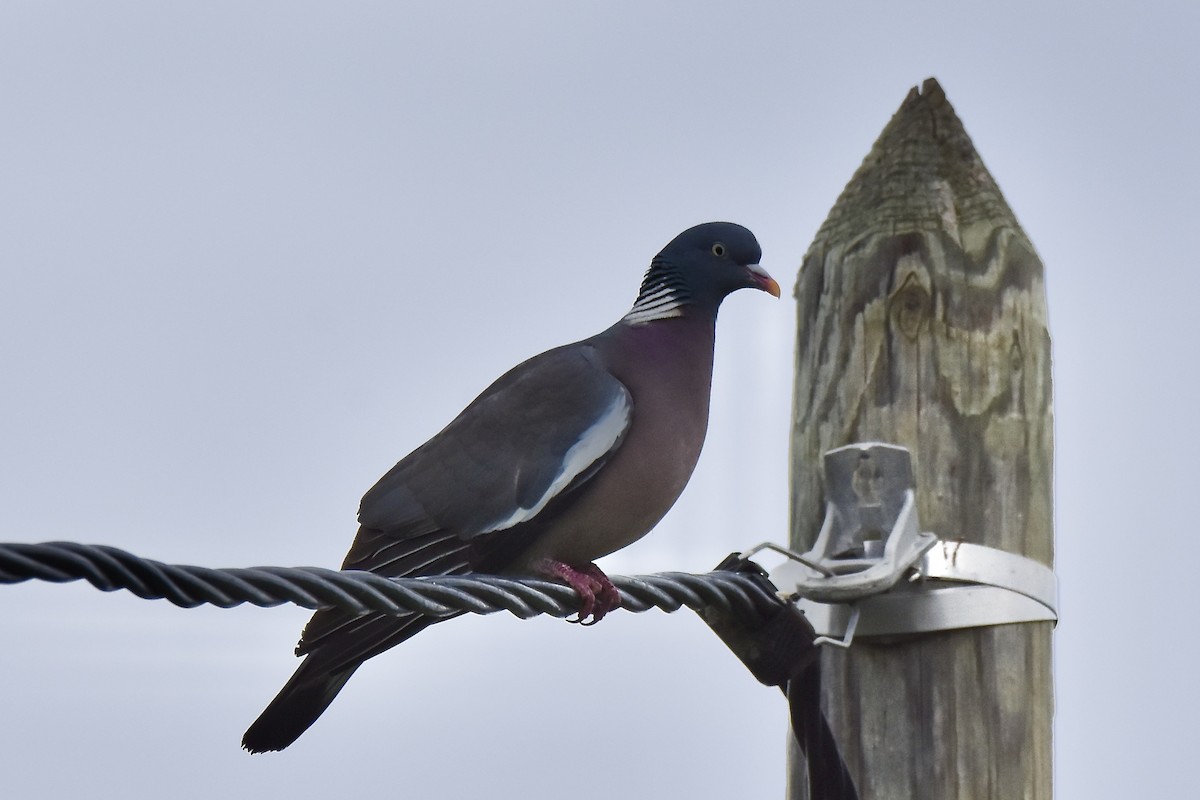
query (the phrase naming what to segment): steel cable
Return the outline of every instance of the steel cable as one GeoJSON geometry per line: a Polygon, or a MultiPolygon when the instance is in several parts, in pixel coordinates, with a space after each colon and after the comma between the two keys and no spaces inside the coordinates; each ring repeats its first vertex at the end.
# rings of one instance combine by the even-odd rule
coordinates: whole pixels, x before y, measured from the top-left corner
{"type": "MultiPolygon", "coordinates": [[[[103,591],[127,590],[144,599],[164,599],[185,609],[206,604],[226,608],[247,604],[265,608],[290,603],[311,609],[336,608],[356,614],[375,612],[393,616],[414,612],[442,618],[464,612],[484,614],[506,611],[522,619],[544,614],[565,618],[580,611],[580,599],[571,587],[547,580],[476,574],[391,579],[364,571],[342,571],[313,567],[214,568],[167,564],[142,558],[114,547],[66,542],[39,543],[0,543],[0,585],[36,580],[60,583],[82,580],[103,591]]],[[[750,576],[720,570],[706,574],[668,573],[632,577],[612,576],[621,596],[620,608],[637,613],[657,608],[669,613],[686,607],[696,610],[712,606],[745,618],[757,618],[777,605],[778,599],[750,576]]]]}

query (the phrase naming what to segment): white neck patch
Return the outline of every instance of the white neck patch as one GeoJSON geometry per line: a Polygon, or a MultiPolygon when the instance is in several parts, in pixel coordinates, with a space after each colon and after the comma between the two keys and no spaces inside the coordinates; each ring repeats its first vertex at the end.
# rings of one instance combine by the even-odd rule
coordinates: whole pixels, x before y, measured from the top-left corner
{"type": "Polygon", "coordinates": [[[626,323],[635,324],[683,316],[682,308],[690,302],[690,293],[680,273],[668,263],[654,262],[645,277],[638,296],[633,306],[623,318],[626,323]]]}

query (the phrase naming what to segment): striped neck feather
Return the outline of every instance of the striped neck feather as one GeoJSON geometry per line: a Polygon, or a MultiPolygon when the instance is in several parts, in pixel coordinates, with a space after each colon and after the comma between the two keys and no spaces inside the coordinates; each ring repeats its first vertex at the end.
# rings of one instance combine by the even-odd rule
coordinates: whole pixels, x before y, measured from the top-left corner
{"type": "Polygon", "coordinates": [[[635,324],[682,316],[682,308],[691,302],[691,294],[684,276],[676,266],[669,262],[657,260],[652,262],[644,278],[637,298],[633,306],[623,319],[626,323],[635,324]]]}

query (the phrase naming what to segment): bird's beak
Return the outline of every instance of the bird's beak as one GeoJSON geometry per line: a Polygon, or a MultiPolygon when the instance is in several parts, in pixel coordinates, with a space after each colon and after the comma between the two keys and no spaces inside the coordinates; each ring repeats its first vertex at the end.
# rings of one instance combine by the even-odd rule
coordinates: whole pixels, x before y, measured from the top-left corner
{"type": "Polygon", "coordinates": [[[754,287],[766,292],[777,298],[781,297],[781,290],[779,285],[759,264],[749,264],[747,268],[754,286],[754,287]]]}

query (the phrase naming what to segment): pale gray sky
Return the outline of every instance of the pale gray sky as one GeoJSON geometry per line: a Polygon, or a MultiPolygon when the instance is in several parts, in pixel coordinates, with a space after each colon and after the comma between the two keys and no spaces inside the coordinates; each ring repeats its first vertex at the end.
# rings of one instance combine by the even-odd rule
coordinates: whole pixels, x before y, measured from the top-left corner
{"type": "MultiPolygon", "coordinates": [[[[1200,206],[1199,9],[1195,4],[785,2],[63,3],[7,1],[0,19],[0,540],[106,542],[158,560],[219,566],[338,564],[352,537],[358,498],[391,464],[438,429],[495,376],[526,356],[604,328],[628,308],[648,258],[680,229],[708,219],[733,219],[758,233],[767,267],[787,288],[820,221],[910,87],[935,74],[1046,263],[1056,377],[1058,548],[1063,618],[1056,635],[1056,760],[1059,797],[1186,796],[1197,702],[1188,616],[1200,537],[1157,500],[1192,496],[1197,274],[1190,240],[1200,206]]],[[[185,611],[90,587],[28,584],[0,589],[0,772],[15,797],[115,793],[131,798],[241,796],[575,797],[782,797],[786,711],[692,614],[618,614],[591,630],[548,619],[472,618],[437,627],[363,668],[321,722],[284,754],[251,758],[237,747],[242,732],[296,666],[290,651],[308,613],[295,608],[185,611]]],[[[743,292],[722,310],[710,443],[692,485],[659,531],[605,563],[611,572],[708,569],[730,551],[786,535],[786,459],[794,305],[743,292]]]]}

